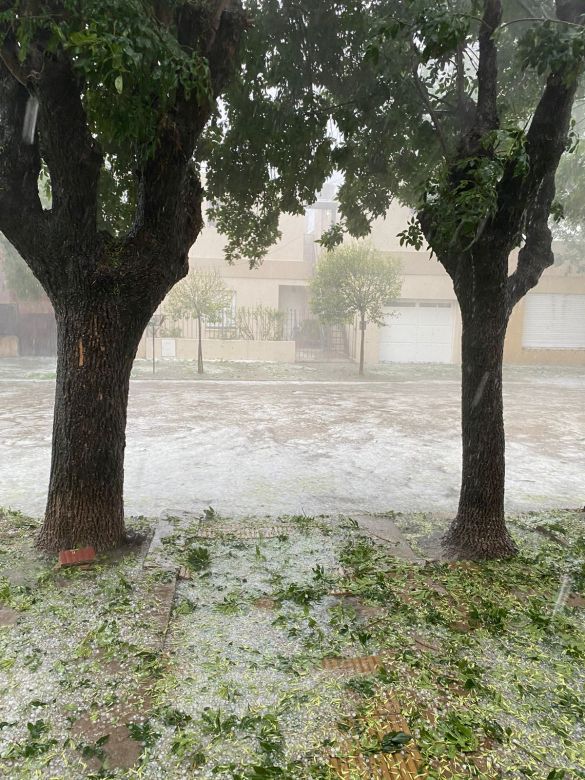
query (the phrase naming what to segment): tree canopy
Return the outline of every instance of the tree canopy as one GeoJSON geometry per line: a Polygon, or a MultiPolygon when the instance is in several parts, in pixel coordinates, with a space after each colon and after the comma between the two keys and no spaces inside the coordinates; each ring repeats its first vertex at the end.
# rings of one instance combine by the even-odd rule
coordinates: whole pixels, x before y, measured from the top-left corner
{"type": "Polygon", "coordinates": [[[350,323],[357,314],[363,320],[378,325],[384,324],[384,307],[400,295],[401,281],[399,277],[399,263],[373,247],[370,243],[353,241],[340,246],[330,252],[322,253],[319,259],[314,277],[311,283],[311,308],[322,321],[330,323],[350,323]]]}
{"type": "MultiPolygon", "coordinates": [[[[92,180],[85,197],[92,197],[91,213],[87,215],[108,240],[135,236],[147,217],[154,224],[161,217],[148,193],[154,187],[161,197],[172,195],[178,164],[192,163],[191,183],[198,194],[195,178],[205,178],[209,200],[220,231],[227,235],[227,258],[245,257],[255,265],[278,236],[278,216],[283,211],[300,214],[322,185],[331,168],[326,131],[328,116],[306,115],[297,102],[271,91],[271,48],[276,39],[261,22],[279,15],[278,3],[232,0],[4,0],[0,1],[1,62],[10,90],[11,115],[3,116],[8,127],[14,115],[24,116],[24,102],[38,101],[38,123],[42,143],[26,149],[12,140],[9,150],[14,163],[3,175],[14,179],[11,186],[3,187],[6,213],[21,211],[14,202],[18,180],[27,181],[28,219],[36,218],[37,233],[44,224],[33,186],[42,173],[54,200],[52,214],[83,206],[71,202],[70,185],[92,180]],[[49,137],[46,119],[50,112],[69,118],[49,137]],[[78,175],[65,177],[59,169],[68,159],[81,161],[78,175]],[[242,71],[234,72],[243,32],[247,54],[242,71]],[[262,104],[254,111],[254,101],[262,95],[262,104]]],[[[26,243],[13,234],[9,238],[27,259],[26,243]]],[[[194,220],[199,206],[193,199],[194,220]]]]}
{"type": "Polygon", "coordinates": [[[232,291],[227,288],[223,279],[217,269],[210,269],[192,268],[187,276],[175,286],[165,301],[164,306],[165,311],[172,319],[193,318],[202,318],[211,321],[216,321],[231,303],[232,297],[232,291]]]}
{"type": "MultiPolygon", "coordinates": [[[[473,123],[478,99],[479,34],[483,7],[482,0],[459,0],[429,4],[423,0],[352,0],[341,4],[332,0],[251,0],[246,5],[253,23],[245,39],[243,70],[227,90],[225,112],[215,120],[207,136],[210,167],[207,189],[218,228],[228,236],[227,258],[240,257],[246,248],[275,239],[280,211],[299,213],[332,170],[344,172],[339,194],[341,221],[323,240],[329,247],[340,241],[344,229],[359,238],[368,235],[372,220],[385,215],[393,199],[415,208],[440,202],[434,241],[454,239],[464,249],[492,210],[504,168],[521,170],[527,161],[526,136],[536,105],[551,69],[564,65],[567,76],[571,68],[578,68],[584,43],[582,27],[554,16],[556,7],[569,14],[571,2],[512,0],[504,4],[502,23],[497,25],[498,77],[494,86],[500,122],[497,130],[486,130],[482,142],[488,150],[466,174],[473,187],[452,188],[449,171],[453,158],[462,156],[462,140],[473,123]]],[[[421,248],[425,238],[416,217],[404,234],[404,241],[421,248]]]]}
{"type": "MultiPolygon", "coordinates": [[[[494,191],[506,160],[525,161],[524,134],[549,67],[580,51],[582,30],[555,22],[553,0],[505,3],[505,21],[498,31],[500,74],[497,97],[502,126],[489,142],[494,153],[473,171],[474,194],[453,192],[444,182],[446,161],[457,152],[460,134],[469,123],[477,93],[478,33],[482,2],[470,0],[429,4],[419,0],[325,1],[251,0],[244,2],[248,28],[243,43],[243,67],[230,82],[218,66],[220,46],[212,63],[204,54],[206,41],[213,38],[213,12],[231,3],[156,2],[116,0],[35,4],[3,0],[0,20],[6,35],[3,58],[22,82],[27,80],[27,64],[39,58],[38,31],[43,29],[43,51],[65,50],[85,86],[81,103],[103,155],[98,184],[98,225],[117,236],[135,223],[142,185],[135,171],[153,155],[164,126],[171,130],[165,114],[179,93],[205,107],[193,162],[203,170],[210,213],[227,239],[226,259],[246,258],[255,265],[278,236],[278,218],[283,211],[300,214],[334,169],[343,170],[344,180],[339,192],[342,227],[356,236],[366,236],[372,220],[385,214],[393,198],[418,207],[424,192],[431,199],[444,190],[452,195],[450,204],[443,198],[441,221],[445,234],[466,242],[493,205],[494,191]],[[224,101],[217,109],[212,96],[224,92],[224,101]],[[463,205],[467,216],[463,226],[456,216],[463,205]]],[[[415,220],[404,237],[419,247],[423,238],[415,220]]],[[[340,237],[339,226],[324,240],[334,244],[340,237]]],[[[42,154],[38,164],[46,171],[49,160],[42,154]]]]}
{"type": "MultiPolygon", "coordinates": [[[[22,83],[39,66],[41,53],[65,50],[84,86],[82,101],[90,129],[103,153],[97,192],[99,225],[115,236],[135,224],[142,185],[135,171],[153,155],[163,129],[178,133],[179,125],[164,118],[178,93],[205,107],[193,162],[205,171],[205,186],[211,214],[227,240],[227,260],[245,257],[255,265],[278,236],[278,217],[284,211],[300,214],[335,168],[344,172],[339,195],[342,226],[357,237],[367,235],[372,220],[385,214],[392,199],[418,207],[425,192],[431,199],[449,188],[444,183],[446,161],[458,151],[459,134],[469,123],[477,93],[478,33],[482,3],[474,0],[429,4],[421,0],[323,1],[297,0],[248,0],[244,3],[248,29],[243,42],[243,67],[230,83],[220,66],[221,45],[212,61],[203,52],[213,36],[214,16],[232,3],[155,2],[116,0],[60,3],[5,0],[0,6],[0,23],[6,36],[2,59],[22,83]],[[224,102],[216,110],[213,97],[223,90],[224,102]]],[[[554,1],[512,0],[505,4],[505,20],[498,32],[500,71],[497,97],[502,126],[489,142],[494,153],[473,171],[474,194],[452,192],[450,205],[443,198],[441,226],[452,239],[454,219],[459,240],[465,243],[492,207],[494,192],[506,160],[525,161],[524,134],[548,70],[569,56],[578,56],[583,30],[556,22],[554,1]],[[464,225],[453,216],[464,205],[467,217],[464,225]]],[[[415,221],[404,237],[419,246],[424,237],[415,221]]],[[[42,153],[38,164],[46,171],[48,156],[42,153]]],[[[339,226],[329,237],[332,244],[339,239],[339,226]]]]}

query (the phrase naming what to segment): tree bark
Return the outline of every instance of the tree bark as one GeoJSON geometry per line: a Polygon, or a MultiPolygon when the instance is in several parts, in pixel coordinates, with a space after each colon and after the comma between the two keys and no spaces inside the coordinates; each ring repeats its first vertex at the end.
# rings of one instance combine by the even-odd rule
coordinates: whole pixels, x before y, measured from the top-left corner
{"type": "MultiPolygon", "coordinates": [[[[505,444],[502,385],[502,370],[504,343],[508,320],[507,300],[504,274],[498,290],[484,281],[481,285],[472,271],[460,282],[458,296],[460,300],[462,319],[462,482],[457,516],[443,540],[447,552],[453,557],[469,559],[492,559],[512,556],[518,551],[506,528],[504,509],[505,481],[505,444]]],[[[507,258],[492,262],[494,267],[507,265],[507,258]]]]}
{"type": "Polygon", "coordinates": [[[202,320],[201,315],[198,315],[198,373],[203,375],[204,371],[203,359],[202,344],[202,320]]]}
{"type": "Polygon", "coordinates": [[[80,292],[79,297],[72,296],[66,306],[56,308],[58,336],[58,352],[51,471],[45,519],[38,538],[38,546],[49,552],[89,545],[101,550],[112,548],[122,543],[125,534],[123,496],[125,433],[130,373],[139,341],[150,315],[150,310],[143,303],[139,312],[131,312],[127,303],[114,300],[90,301],[80,292]]]}
{"type": "Polygon", "coordinates": [[[365,336],[365,332],[366,326],[365,319],[362,315],[360,322],[360,328],[361,332],[360,341],[360,351],[359,374],[362,377],[364,373],[364,358],[365,336]]]}

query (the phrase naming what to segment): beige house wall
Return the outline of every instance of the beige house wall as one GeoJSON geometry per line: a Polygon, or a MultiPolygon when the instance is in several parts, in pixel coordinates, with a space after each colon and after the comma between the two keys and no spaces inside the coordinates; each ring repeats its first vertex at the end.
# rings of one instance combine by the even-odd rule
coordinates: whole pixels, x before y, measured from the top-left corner
{"type": "MultiPolygon", "coordinates": [[[[312,277],[315,261],[322,249],[313,243],[327,226],[327,212],[315,211],[314,234],[306,235],[307,221],[305,216],[283,216],[280,225],[282,237],[269,251],[259,268],[250,269],[244,260],[229,267],[223,258],[225,242],[212,225],[205,228],[190,253],[191,264],[201,267],[217,267],[229,287],[236,292],[236,306],[251,306],[262,305],[279,308],[279,286],[307,286],[312,277]]],[[[400,246],[398,235],[406,226],[412,214],[409,209],[394,204],[385,217],[373,222],[370,239],[377,248],[391,254],[400,262],[403,276],[401,298],[420,301],[429,300],[445,301],[453,304],[454,320],[452,361],[460,363],[461,345],[461,318],[452,283],[440,263],[426,251],[417,251],[400,246]]],[[[508,363],[540,363],[585,365],[585,350],[545,350],[523,349],[522,344],[524,317],[524,302],[520,301],[510,319],[503,360],[508,363]]],[[[532,294],[551,292],[585,294],[585,275],[568,274],[562,266],[555,266],[546,271],[532,294]]],[[[366,330],[365,359],[369,365],[378,363],[380,333],[378,328],[370,326],[366,330]]],[[[350,341],[358,347],[359,335],[350,328],[350,341]]],[[[516,254],[510,258],[510,271],[515,270],[516,254]]],[[[557,255],[563,247],[556,245],[557,255]]]]}
{"type": "MultiPolygon", "coordinates": [[[[295,341],[267,341],[204,339],[202,345],[204,360],[242,360],[289,363],[295,363],[295,341]]],[[[197,360],[198,346],[197,339],[175,338],[176,358],[182,360],[197,360]]],[[[138,358],[152,360],[152,338],[143,337],[137,353],[138,358]]],[[[160,360],[162,351],[160,338],[155,338],[155,356],[160,360]]]]}
{"type": "Polygon", "coordinates": [[[455,301],[456,299],[450,278],[446,274],[442,276],[404,276],[402,285],[400,298],[405,299],[422,300],[455,301]]]}
{"type": "Polygon", "coordinates": [[[258,268],[250,269],[247,264],[239,263],[230,267],[223,259],[210,257],[200,258],[191,258],[191,266],[206,268],[217,268],[224,279],[226,286],[235,292],[237,307],[250,307],[260,305],[268,306],[277,309],[279,305],[279,286],[285,285],[308,286],[312,273],[312,268],[309,264],[302,261],[271,261],[267,260],[258,268]]]}
{"type": "MultiPolygon", "coordinates": [[[[304,215],[282,215],[279,225],[281,237],[274,246],[269,249],[263,262],[269,261],[294,260],[303,258],[303,250],[306,221],[304,215]]],[[[207,258],[224,259],[226,242],[224,237],[220,235],[212,223],[208,223],[203,229],[189,253],[191,260],[197,261],[207,258]]],[[[245,266],[247,265],[246,261],[237,263],[245,266]]],[[[229,270],[237,266],[227,266],[229,270]]]]}
{"type": "Polygon", "coordinates": [[[324,215],[317,211],[315,222],[315,232],[308,236],[306,232],[307,222],[305,215],[282,215],[279,226],[281,237],[275,245],[269,249],[261,264],[251,270],[247,261],[243,260],[236,261],[233,265],[228,265],[224,258],[225,240],[211,223],[206,226],[190,251],[190,267],[217,268],[229,288],[235,292],[237,307],[250,307],[260,305],[279,308],[279,289],[281,285],[307,287],[313,274],[314,258],[306,250],[307,245],[316,255],[319,250],[314,241],[327,226],[324,215]]]}
{"type": "MultiPolygon", "coordinates": [[[[393,203],[385,216],[377,219],[373,222],[369,239],[380,251],[397,252],[405,252],[404,248],[400,244],[398,234],[402,232],[407,226],[407,224],[413,213],[410,209],[401,206],[397,203],[393,203]]],[[[414,254],[416,252],[412,249],[410,253],[414,254]]]]}
{"type": "Polygon", "coordinates": [[[0,358],[17,357],[19,353],[19,349],[18,338],[15,336],[0,336],[0,358]]]}
{"type": "Polygon", "coordinates": [[[264,277],[225,275],[224,279],[227,287],[235,292],[235,303],[237,307],[251,307],[262,305],[278,309],[279,305],[279,287],[287,285],[306,287],[309,283],[307,278],[286,277],[276,275],[272,278],[264,277]]]}

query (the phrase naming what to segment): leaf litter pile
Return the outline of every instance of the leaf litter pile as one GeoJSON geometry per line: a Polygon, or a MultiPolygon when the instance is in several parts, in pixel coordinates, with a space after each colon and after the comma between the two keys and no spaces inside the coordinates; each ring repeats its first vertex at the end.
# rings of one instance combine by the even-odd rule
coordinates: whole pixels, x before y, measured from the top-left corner
{"type": "MultiPolygon", "coordinates": [[[[509,518],[522,552],[513,562],[413,564],[392,556],[392,547],[367,537],[351,518],[253,518],[235,523],[208,510],[203,517],[171,518],[161,544],[164,562],[150,569],[143,565],[148,543],[101,559],[92,568],[59,569],[31,549],[37,522],[13,512],[0,512],[0,778],[74,780],[85,778],[218,778],[228,780],[359,778],[585,778],[585,516],[576,512],[550,512],[509,518]]],[[[424,558],[424,538],[437,533],[437,518],[420,514],[391,516],[414,550],[424,558]]],[[[148,535],[152,525],[142,517],[129,526],[148,535]]]]}

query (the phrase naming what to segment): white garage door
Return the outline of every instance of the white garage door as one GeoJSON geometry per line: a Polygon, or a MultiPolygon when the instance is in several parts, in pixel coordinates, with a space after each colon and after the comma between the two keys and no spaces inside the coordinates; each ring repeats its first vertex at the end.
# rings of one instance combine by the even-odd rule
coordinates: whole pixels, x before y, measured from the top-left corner
{"type": "Polygon", "coordinates": [[[400,301],[386,308],[386,323],[380,330],[380,341],[379,358],[380,362],[440,363],[451,363],[453,358],[453,308],[451,303],[441,302],[400,301]]]}
{"type": "Polygon", "coordinates": [[[585,295],[567,294],[533,294],[526,297],[524,313],[523,347],[528,348],[559,349],[585,349],[585,295]]]}

